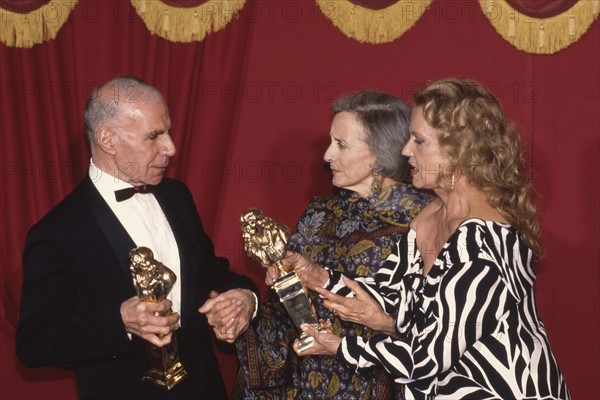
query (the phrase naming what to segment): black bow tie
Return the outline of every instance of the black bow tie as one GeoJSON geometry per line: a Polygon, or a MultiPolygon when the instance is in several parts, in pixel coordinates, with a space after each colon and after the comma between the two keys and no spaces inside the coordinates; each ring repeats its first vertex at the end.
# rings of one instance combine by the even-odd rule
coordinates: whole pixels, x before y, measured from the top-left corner
{"type": "Polygon", "coordinates": [[[143,185],[139,186],[136,186],[118,190],[114,192],[117,203],[131,198],[135,193],[154,193],[156,190],[156,185],[143,185]]]}

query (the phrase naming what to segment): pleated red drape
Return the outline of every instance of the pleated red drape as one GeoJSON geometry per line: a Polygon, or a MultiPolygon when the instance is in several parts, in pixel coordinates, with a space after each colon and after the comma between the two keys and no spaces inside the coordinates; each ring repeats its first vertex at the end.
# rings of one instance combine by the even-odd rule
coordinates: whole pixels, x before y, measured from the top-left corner
{"type": "MultiPolygon", "coordinates": [[[[0,43],[0,262],[0,399],[52,399],[77,398],[70,370],[58,368],[25,369],[14,356],[14,331],[18,313],[21,279],[21,253],[28,228],[76,186],[88,167],[89,153],[83,132],[82,109],[93,86],[118,74],[134,74],[158,87],[165,94],[173,124],[173,137],[177,150],[167,174],[185,181],[191,189],[208,232],[213,237],[218,253],[228,257],[234,269],[250,276],[264,289],[262,268],[244,257],[237,217],[245,208],[255,206],[292,228],[311,196],[330,192],[329,176],[322,171],[322,155],[329,141],[330,103],[343,93],[366,88],[385,90],[409,99],[416,87],[429,80],[464,75],[480,81],[498,96],[511,120],[515,121],[525,140],[540,201],[545,259],[538,265],[537,296],[539,307],[553,348],[575,399],[600,398],[597,380],[600,327],[600,215],[597,207],[600,202],[600,28],[597,21],[579,41],[552,56],[537,56],[518,51],[495,32],[475,0],[434,0],[414,27],[393,43],[369,46],[344,36],[311,0],[274,1],[250,0],[225,29],[208,35],[203,42],[173,43],[151,34],[127,0],[80,0],[55,40],[26,49],[9,48],[0,43]]],[[[227,384],[231,384],[237,367],[230,347],[219,345],[219,358],[227,384]]],[[[203,0],[169,0],[169,4],[194,5],[203,0]]],[[[570,0],[539,2],[566,5],[570,0]]],[[[380,0],[379,7],[394,0],[380,0]]],[[[368,0],[351,0],[360,5],[368,0]]]]}
{"type": "MultiPolygon", "coordinates": [[[[226,158],[237,102],[222,102],[218,96],[207,97],[202,90],[203,86],[239,82],[244,63],[248,26],[248,19],[233,21],[226,30],[202,43],[175,44],[151,35],[132,7],[125,1],[80,2],[76,8],[57,39],[26,49],[0,47],[2,93],[0,132],[2,143],[1,157],[2,165],[2,233],[1,308],[3,338],[12,337],[17,319],[21,278],[20,256],[28,228],[71,191],[86,173],[90,156],[83,132],[82,111],[86,100],[94,86],[116,75],[135,75],[158,87],[166,98],[173,123],[172,136],[178,151],[169,168],[168,175],[185,180],[194,166],[194,159],[209,162],[226,158]]],[[[72,388],[58,395],[38,393],[35,384],[22,386],[9,379],[16,371],[28,381],[70,377],[70,373],[51,368],[24,370],[7,350],[14,351],[12,344],[2,340],[2,398],[33,398],[40,396],[59,398],[73,394],[72,388]]],[[[217,185],[199,192],[198,198],[208,209],[217,210],[222,202],[217,185]]],[[[211,232],[216,218],[216,213],[203,216],[206,227],[211,232]]]]}

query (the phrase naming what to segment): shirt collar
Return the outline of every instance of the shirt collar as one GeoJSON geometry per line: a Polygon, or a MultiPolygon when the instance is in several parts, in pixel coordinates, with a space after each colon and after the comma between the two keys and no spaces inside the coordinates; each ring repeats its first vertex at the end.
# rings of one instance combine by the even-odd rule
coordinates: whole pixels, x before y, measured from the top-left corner
{"type": "Polygon", "coordinates": [[[105,197],[109,195],[114,197],[114,191],[125,188],[134,186],[130,184],[121,180],[107,172],[103,171],[94,164],[92,159],[90,159],[89,176],[95,186],[101,194],[105,197]]]}

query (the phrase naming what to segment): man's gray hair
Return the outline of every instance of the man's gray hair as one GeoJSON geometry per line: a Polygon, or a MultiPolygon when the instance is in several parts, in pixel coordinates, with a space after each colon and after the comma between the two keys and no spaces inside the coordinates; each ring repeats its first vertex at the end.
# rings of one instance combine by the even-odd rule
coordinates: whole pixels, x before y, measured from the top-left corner
{"type": "Polygon", "coordinates": [[[106,121],[117,118],[120,114],[122,105],[133,103],[145,100],[154,101],[164,101],[162,94],[154,87],[140,79],[132,76],[118,76],[96,87],[92,92],[86,104],[84,112],[84,127],[91,149],[94,150],[96,145],[96,132],[106,121]]]}

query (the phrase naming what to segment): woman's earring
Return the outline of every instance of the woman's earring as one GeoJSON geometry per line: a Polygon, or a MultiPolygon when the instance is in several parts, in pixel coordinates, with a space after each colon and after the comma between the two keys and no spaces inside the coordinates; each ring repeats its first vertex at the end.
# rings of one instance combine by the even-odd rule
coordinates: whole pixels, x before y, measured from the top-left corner
{"type": "Polygon", "coordinates": [[[382,179],[379,173],[372,171],[372,175],[373,179],[372,181],[371,190],[373,194],[379,194],[381,191],[381,187],[382,179]]]}
{"type": "Polygon", "coordinates": [[[455,173],[453,173],[451,179],[451,185],[450,190],[453,191],[455,187],[455,173]]]}

